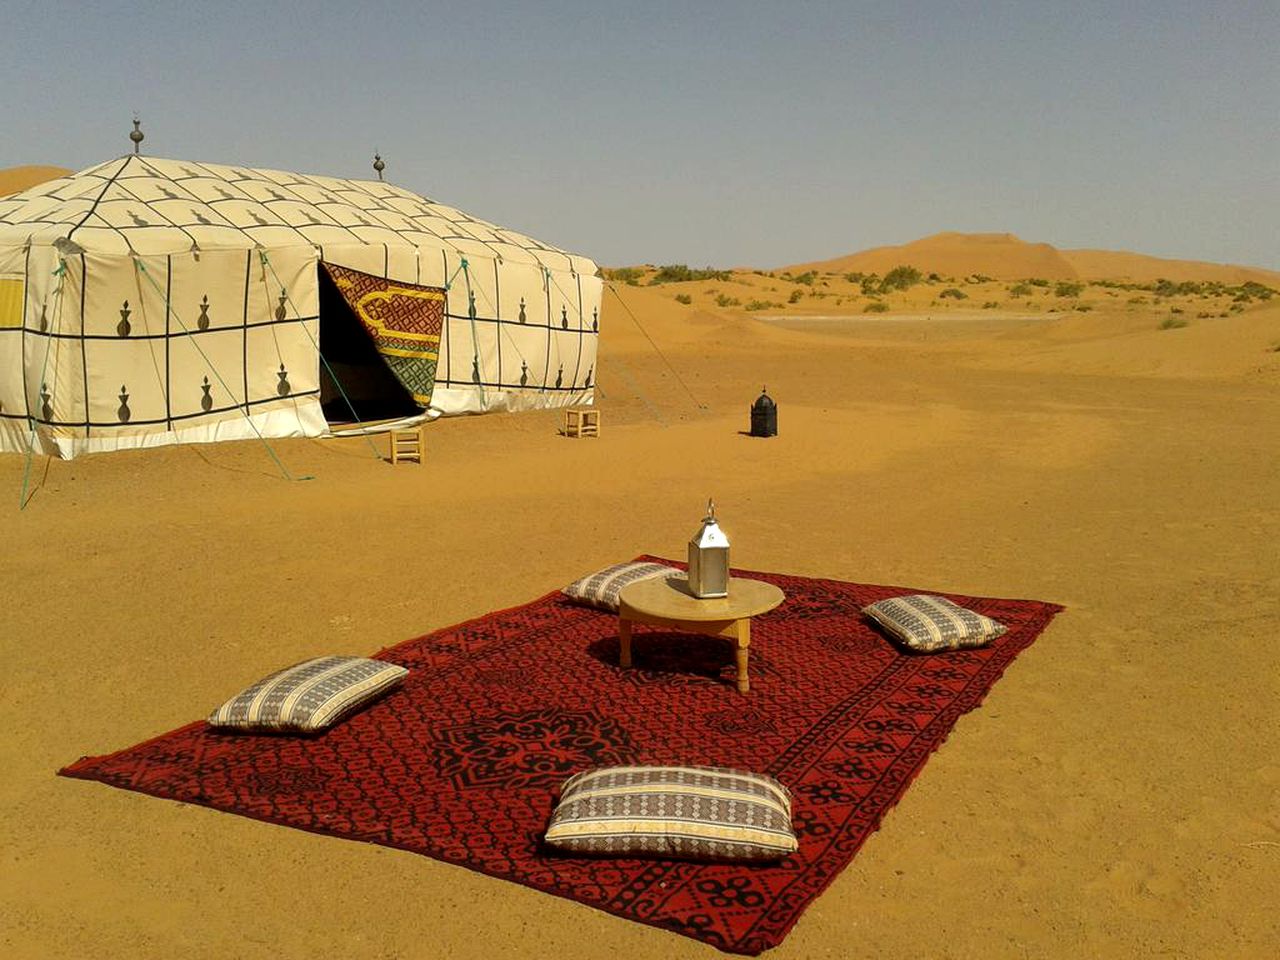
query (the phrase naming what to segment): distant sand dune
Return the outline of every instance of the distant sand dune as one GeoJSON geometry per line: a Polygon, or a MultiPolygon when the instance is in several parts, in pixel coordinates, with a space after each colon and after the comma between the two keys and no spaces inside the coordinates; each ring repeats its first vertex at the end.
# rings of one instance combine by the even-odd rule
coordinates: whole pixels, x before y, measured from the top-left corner
{"type": "Polygon", "coordinates": [[[899,265],[911,265],[926,273],[935,272],[944,276],[961,277],[977,273],[1001,279],[1018,279],[1028,277],[1042,277],[1046,279],[1076,279],[1076,268],[1052,245],[1028,243],[1011,234],[971,234],[943,232],[902,245],[878,247],[830,260],[796,265],[786,268],[793,272],[812,270],[838,272],[885,273],[899,265]]]}
{"type": "Polygon", "coordinates": [[[840,273],[855,272],[884,274],[898,265],[911,265],[924,272],[960,278],[977,273],[1006,281],[1035,277],[1053,280],[1127,280],[1146,283],[1161,278],[1198,281],[1215,280],[1235,284],[1253,280],[1273,287],[1280,286],[1280,273],[1259,268],[1160,258],[1130,252],[1097,250],[1060,250],[1047,243],[1029,243],[1009,233],[983,234],[943,232],[898,246],[878,247],[832,259],[793,265],[784,269],[797,273],[813,270],[840,273]]]}
{"type": "Polygon", "coordinates": [[[0,197],[18,193],[48,181],[68,175],[74,171],[61,167],[42,165],[27,165],[0,169],[0,197]]]}

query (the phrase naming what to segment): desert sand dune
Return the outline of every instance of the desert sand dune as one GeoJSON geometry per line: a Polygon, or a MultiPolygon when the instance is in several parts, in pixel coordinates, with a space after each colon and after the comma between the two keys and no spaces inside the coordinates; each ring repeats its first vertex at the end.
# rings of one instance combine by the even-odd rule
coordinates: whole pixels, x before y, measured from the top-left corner
{"type": "Polygon", "coordinates": [[[1076,268],[1048,243],[1028,243],[1011,234],[975,234],[944,232],[898,246],[878,247],[836,259],[797,265],[785,268],[794,273],[810,270],[841,273],[855,272],[884,274],[902,264],[913,266],[925,273],[937,273],[943,276],[958,277],[979,274],[1004,279],[1039,277],[1052,280],[1077,278],[1076,268]]]}
{"type": "Polygon", "coordinates": [[[715,496],[737,566],[1067,604],[1067,610],[957,727],[880,829],[770,957],[1263,958],[1280,951],[1274,904],[1280,900],[1280,768],[1274,747],[1280,677],[1268,653],[1280,615],[1280,351],[1280,310],[1264,302],[1152,301],[1092,288],[1073,300],[1040,290],[1012,301],[1002,284],[974,284],[960,307],[923,285],[889,298],[896,320],[862,315],[867,298],[818,286],[781,321],[714,304],[716,296],[787,298],[789,283],[753,273],[729,280],[650,287],[620,284],[604,298],[598,398],[605,428],[596,441],[559,438],[556,412],[449,419],[428,426],[426,465],[388,466],[359,438],[272,444],[297,481],[283,480],[260,443],[161,448],[30,464],[30,503],[16,509],[28,466],[20,456],[0,456],[8,524],[0,571],[10,595],[0,626],[8,678],[0,705],[6,775],[0,841],[8,856],[0,939],[9,958],[305,956],[652,958],[716,956],[707,946],[435,861],[53,776],[77,756],[110,752],[203,716],[231,692],[268,671],[323,652],[363,653],[542,594],[598,566],[644,552],[679,557],[709,495],[715,496]],[[779,401],[780,435],[765,441],[741,435],[762,382],[779,401]],[[804,320],[843,309],[847,320],[804,320]]]}
{"type": "Polygon", "coordinates": [[[979,234],[944,232],[898,246],[879,247],[833,259],[780,268],[795,274],[810,270],[837,273],[858,272],[884,274],[898,265],[912,265],[923,272],[956,278],[977,274],[1004,280],[1019,280],[1036,277],[1052,280],[1125,280],[1146,283],[1162,278],[1193,281],[1218,280],[1232,285],[1252,281],[1275,287],[1280,286],[1280,273],[1259,268],[1155,257],[1123,251],[1058,249],[1047,243],[1028,243],[1011,234],[979,234]]]}
{"type": "Polygon", "coordinates": [[[0,170],[0,197],[21,192],[29,188],[70,174],[71,170],[62,167],[43,165],[27,165],[7,168],[0,170]]]}
{"type": "Polygon", "coordinates": [[[1184,281],[1219,281],[1231,284],[1242,284],[1250,281],[1274,287],[1280,286],[1280,273],[1259,268],[1194,261],[1161,258],[1123,251],[1071,249],[1060,251],[1062,255],[1076,270],[1080,277],[1090,279],[1113,279],[1147,283],[1163,278],[1184,281]]]}

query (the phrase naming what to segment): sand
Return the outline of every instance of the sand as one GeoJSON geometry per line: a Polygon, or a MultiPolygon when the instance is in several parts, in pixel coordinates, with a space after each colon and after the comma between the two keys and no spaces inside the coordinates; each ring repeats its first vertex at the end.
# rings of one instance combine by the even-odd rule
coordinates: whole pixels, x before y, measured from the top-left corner
{"type": "Polygon", "coordinates": [[[7,957],[513,957],[714,957],[711,947],[409,853],[304,833],[53,775],[77,756],[113,751],[194,719],[256,676],[313,654],[367,651],[540,595],[599,565],[647,551],[678,558],[712,494],[740,566],[791,573],[1064,603],[1068,609],[1010,669],[978,711],[965,716],[870,842],[769,957],[1253,958],[1280,952],[1280,761],[1275,750],[1280,674],[1271,651],[1280,614],[1280,308],[1251,302],[1243,312],[1159,330],[1156,308],[1090,289],[1097,310],[1038,310],[930,308],[936,289],[902,296],[907,319],[879,323],[846,299],[847,320],[829,321],[835,296],[785,309],[781,321],[714,307],[708,287],[762,294],[779,279],[750,274],[728,282],[619,290],[666,360],[607,293],[600,370],[603,434],[597,441],[558,438],[555,412],[440,421],[429,427],[427,465],[387,465],[360,439],[274,443],[296,481],[283,480],[259,444],[235,442],[33,463],[31,502],[18,512],[23,458],[0,456],[8,516],[0,573],[10,595],[0,622],[6,670],[2,699],[0,953],[7,957]],[[779,437],[747,438],[748,407],[764,382],[779,404],[779,437]]]}

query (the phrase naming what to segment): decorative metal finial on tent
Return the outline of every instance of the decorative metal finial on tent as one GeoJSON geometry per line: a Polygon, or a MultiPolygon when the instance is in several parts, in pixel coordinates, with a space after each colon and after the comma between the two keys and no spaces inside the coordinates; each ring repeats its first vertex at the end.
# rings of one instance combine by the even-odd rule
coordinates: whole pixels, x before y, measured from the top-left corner
{"type": "Polygon", "coordinates": [[[373,166],[378,175],[379,182],[383,180],[383,172],[386,165],[379,153],[375,152],[375,156],[373,166]]]}
{"type": "Polygon", "coordinates": [[[140,129],[140,120],[135,113],[133,120],[133,125],[134,129],[129,133],[129,139],[133,142],[135,155],[140,153],[140,145],[145,136],[140,129]]]}

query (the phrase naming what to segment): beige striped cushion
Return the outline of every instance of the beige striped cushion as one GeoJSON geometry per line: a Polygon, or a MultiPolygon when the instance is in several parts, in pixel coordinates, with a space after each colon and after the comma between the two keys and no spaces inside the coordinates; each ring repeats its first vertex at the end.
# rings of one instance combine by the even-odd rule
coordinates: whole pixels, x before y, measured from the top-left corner
{"type": "Polygon", "coordinates": [[[1007,629],[1004,625],[938,596],[918,594],[886,599],[863,608],[863,612],[910,649],[921,652],[934,652],[982,646],[1005,633],[1007,629]]]}
{"type": "Polygon", "coordinates": [[[693,766],[615,766],[584,771],[567,780],[544,839],[551,848],[573,853],[711,860],[771,861],[781,859],[798,848],[791,822],[790,792],[772,777],[724,768],[693,766]]]}
{"type": "Polygon", "coordinates": [[[208,722],[212,727],[247,731],[314,732],[325,729],[401,682],[409,670],[397,665],[365,658],[348,656],[328,656],[308,660],[271,675],[253,684],[224,703],[209,716],[208,722]]]}
{"type": "Polygon", "coordinates": [[[625,562],[610,566],[578,580],[563,588],[562,593],[569,598],[587,605],[614,612],[618,610],[620,590],[628,584],[677,572],[676,567],[650,562],[625,562]]]}

